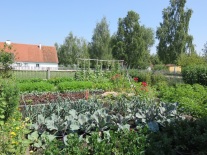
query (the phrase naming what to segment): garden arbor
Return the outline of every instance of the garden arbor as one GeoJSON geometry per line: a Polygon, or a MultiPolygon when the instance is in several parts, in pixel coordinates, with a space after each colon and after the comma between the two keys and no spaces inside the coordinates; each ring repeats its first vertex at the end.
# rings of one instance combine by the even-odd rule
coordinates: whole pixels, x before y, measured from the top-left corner
{"type": "Polygon", "coordinates": [[[78,58],[78,67],[81,66],[81,68],[85,69],[83,70],[90,69],[91,63],[92,60],[94,64],[95,62],[95,66],[97,66],[94,68],[100,67],[100,70],[104,69],[103,68],[104,65],[106,69],[109,70],[109,69],[117,66],[118,67],[119,67],[123,68],[124,64],[124,60],[106,60],[92,59],[78,58]]]}

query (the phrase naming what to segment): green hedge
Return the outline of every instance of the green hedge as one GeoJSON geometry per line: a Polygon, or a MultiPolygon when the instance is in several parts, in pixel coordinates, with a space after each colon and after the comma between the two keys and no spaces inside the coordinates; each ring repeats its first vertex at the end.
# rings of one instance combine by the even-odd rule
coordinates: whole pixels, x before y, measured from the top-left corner
{"type": "Polygon", "coordinates": [[[192,84],[199,83],[197,84],[205,85],[206,87],[207,83],[207,66],[203,65],[199,65],[195,66],[188,66],[182,69],[182,72],[183,80],[185,83],[192,84]]]}

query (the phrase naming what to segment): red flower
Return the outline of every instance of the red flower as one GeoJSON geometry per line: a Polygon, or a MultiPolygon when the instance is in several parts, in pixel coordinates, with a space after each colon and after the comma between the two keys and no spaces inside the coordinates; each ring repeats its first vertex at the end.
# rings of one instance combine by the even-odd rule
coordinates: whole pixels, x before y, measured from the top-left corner
{"type": "Polygon", "coordinates": [[[147,85],[147,83],[146,82],[142,82],[142,86],[146,87],[147,85]]]}
{"type": "Polygon", "coordinates": [[[137,82],[138,82],[138,77],[134,77],[134,81],[137,82]]]}

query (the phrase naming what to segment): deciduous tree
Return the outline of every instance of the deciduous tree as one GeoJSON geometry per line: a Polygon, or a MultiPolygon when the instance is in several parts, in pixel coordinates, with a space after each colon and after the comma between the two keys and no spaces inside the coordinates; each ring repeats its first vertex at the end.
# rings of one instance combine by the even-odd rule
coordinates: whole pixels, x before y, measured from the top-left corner
{"type": "Polygon", "coordinates": [[[149,49],[154,43],[153,31],[151,28],[147,28],[143,25],[142,27],[139,23],[139,14],[133,11],[128,11],[127,16],[123,18],[119,18],[118,25],[118,31],[112,37],[112,50],[113,56],[114,58],[123,60],[127,62],[127,66],[133,68],[138,67],[142,67],[140,68],[146,67],[150,63],[149,59],[150,57],[150,53],[149,49]]]}
{"type": "Polygon", "coordinates": [[[77,64],[77,59],[80,58],[87,58],[89,57],[88,50],[88,46],[86,40],[82,38],[77,38],[79,37],[74,36],[72,32],[71,31],[67,37],[66,37],[63,45],[61,45],[55,44],[56,48],[57,48],[58,54],[59,64],[62,65],[66,66],[70,65],[77,64]]]}
{"type": "Polygon", "coordinates": [[[12,50],[12,46],[8,45],[5,43],[3,48],[1,49],[0,50],[0,77],[5,78],[7,78],[11,76],[10,72],[9,72],[12,68],[12,66],[11,66],[14,61],[14,54],[10,52],[12,50]]]}
{"type": "Polygon", "coordinates": [[[188,34],[189,26],[190,19],[193,11],[190,9],[185,9],[186,0],[170,0],[170,6],[164,9],[162,13],[163,13],[163,21],[158,28],[156,32],[156,36],[159,41],[159,43],[157,47],[157,53],[161,61],[166,64],[169,63],[176,63],[177,58],[179,57],[181,53],[190,53],[188,54],[194,53],[193,36],[192,36],[188,34]]]}
{"type": "Polygon", "coordinates": [[[92,40],[89,47],[90,58],[97,59],[108,60],[112,59],[112,57],[110,43],[111,38],[109,28],[109,24],[107,22],[106,17],[103,17],[100,23],[97,23],[93,33],[92,40]]]}

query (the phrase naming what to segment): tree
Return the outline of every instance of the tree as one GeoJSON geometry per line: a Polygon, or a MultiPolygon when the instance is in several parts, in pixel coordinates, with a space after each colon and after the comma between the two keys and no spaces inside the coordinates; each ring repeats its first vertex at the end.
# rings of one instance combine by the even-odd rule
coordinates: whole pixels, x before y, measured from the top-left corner
{"type": "Polygon", "coordinates": [[[207,41],[204,45],[204,48],[202,49],[204,58],[207,60],[207,41]]]}
{"type": "Polygon", "coordinates": [[[132,68],[136,67],[141,67],[141,68],[145,67],[149,65],[149,61],[150,53],[149,49],[154,43],[153,30],[150,28],[146,28],[145,26],[141,26],[139,23],[139,15],[135,12],[130,10],[125,18],[119,18],[118,25],[118,29],[117,33],[112,36],[112,51],[113,57],[117,59],[124,60],[127,64],[128,67],[132,67],[132,68]]]}
{"type": "Polygon", "coordinates": [[[112,56],[110,44],[111,37],[110,36],[109,26],[105,17],[103,17],[101,21],[101,22],[96,24],[96,29],[95,27],[94,32],[92,38],[92,42],[90,44],[89,48],[90,58],[97,59],[108,60],[112,59],[112,56]]]}
{"type": "Polygon", "coordinates": [[[11,75],[9,71],[13,68],[12,67],[11,65],[14,61],[14,53],[13,55],[10,51],[12,50],[12,46],[8,45],[5,43],[3,48],[1,49],[0,50],[0,76],[3,78],[9,78],[11,75]]]}
{"type": "Polygon", "coordinates": [[[68,36],[65,39],[65,41],[63,45],[59,45],[56,43],[55,45],[57,49],[59,62],[60,65],[68,66],[69,65],[77,64],[77,58],[87,58],[89,57],[88,50],[88,46],[86,41],[82,38],[77,38],[75,35],[74,37],[71,31],[68,36]]]}
{"type": "Polygon", "coordinates": [[[181,53],[177,61],[178,65],[179,65],[183,67],[194,65],[197,65],[206,64],[205,60],[204,58],[200,56],[195,53],[190,54],[182,53],[181,53]]]}
{"type": "Polygon", "coordinates": [[[163,13],[163,23],[161,23],[156,32],[156,37],[159,41],[157,48],[157,53],[161,61],[166,64],[169,63],[176,63],[177,58],[179,57],[181,53],[190,53],[188,54],[194,53],[193,37],[192,36],[188,34],[189,24],[190,19],[192,14],[192,10],[190,9],[184,10],[186,0],[170,0],[170,5],[169,7],[164,9],[162,13],[163,13]]]}
{"type": "Polygon", "coordinates": [[[154,54],[150,55],[150,61],[152,65],[155,65],[162,64],[160,60],[159,59],[158,55],[157,54],[154,54]]]}

